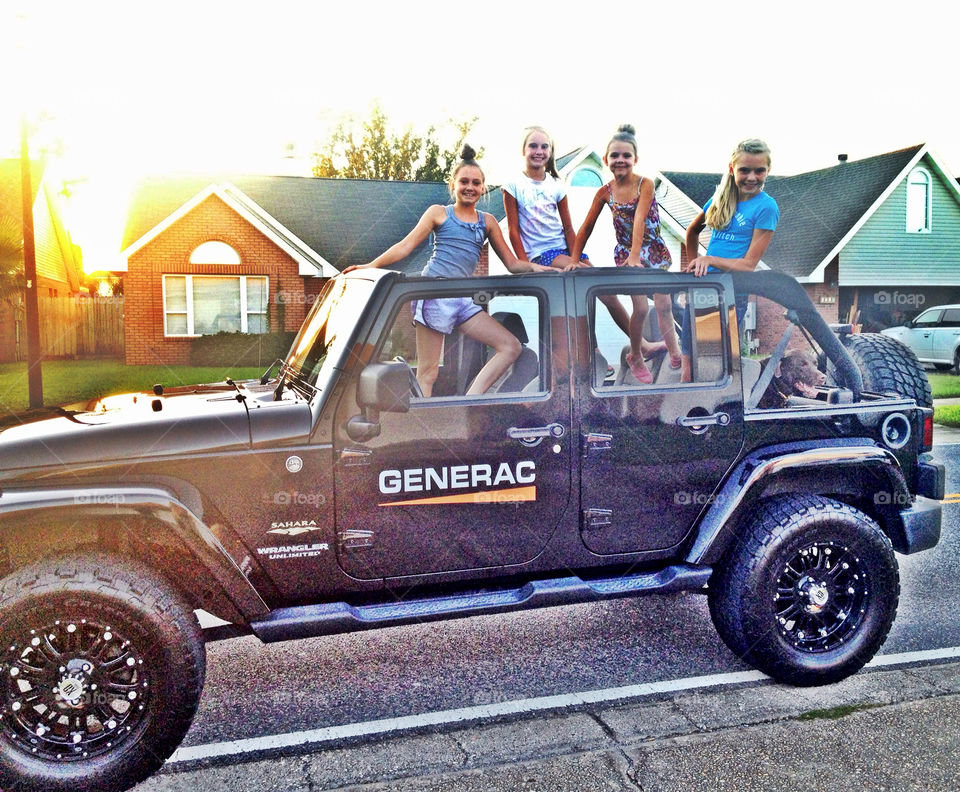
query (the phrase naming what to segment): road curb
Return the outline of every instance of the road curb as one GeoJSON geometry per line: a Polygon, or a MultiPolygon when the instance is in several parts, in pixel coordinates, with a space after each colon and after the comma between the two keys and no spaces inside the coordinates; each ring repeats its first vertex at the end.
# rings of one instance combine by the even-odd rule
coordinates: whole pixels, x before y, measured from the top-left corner
{"type": "MultiPolygon", "coordinates": [[[[396,735],[292,755],[263,758],[239,764],[168,765],[160,774],[136,787],[141,792],[162,792],[228,789],[232,792],[284,790],[369,789],[411,790],[572,789],[620,789],[623,782],[635,783],[645,772],[652,789],[682,788],[663,774],[663,758],[690,746],[693,755],[709,749],[730,750],[739,741],[752,740],[765,745],[776,734],[789,734],[791,740],[820,740],[826,732],[841,730],[846,719],[857,718],[857,733],[875,731],[876,724],[908,722],[909,733],[939,732],[944,719],[960,718],[960,662],[936,665],[864,671],[837,684],[814,688],[794,688],[773,682],[655,695],[639,701],[584,706],[573,711],[537,713],[480,724],[429,729],[421,733],[396,735]],[[508,786],[524,775],[541,780],[544,786],[508,786]],[[556,786],[556,774],[593,786],[556,786]]],[[[960,729],[953,729],[948,738],[956,744],[945,754],[922,758],[931,769],[940,766],[944,778],[957,778],[954,758],[960,751],[960,729]]],[[[942,751],[945,736],[926,735],[942,751]]]]}

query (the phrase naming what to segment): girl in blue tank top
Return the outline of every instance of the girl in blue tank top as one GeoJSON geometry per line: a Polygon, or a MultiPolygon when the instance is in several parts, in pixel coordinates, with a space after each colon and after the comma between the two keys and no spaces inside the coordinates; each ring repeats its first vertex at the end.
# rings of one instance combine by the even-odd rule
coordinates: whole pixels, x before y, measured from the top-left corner
{"type": "MultiPolygon", "coordinates": [[[[432,233],[435,237],[433,254],[421,273],[426,276],[441,277],[463,277],[472,275],[478,263],[484,242],[488,241],[510,272],[556,272],[550,268],[518,259],[506,243],[494,216],[476,209],[476,205],[485,191],[485,178],[471,147],[464,146],[460,160],[453,172],[451,188],[455,203],[447,206],[430,206],[407,236],[369,263],[345,268],[344,273],[357,269],[387,267],[404,259],[432,233]]],[[[465,395],[474,395],[486,392],[520,355],[521,346],[516,337],[469,298],[420,299],[416,304],[414,313],[417,348],[417,379],[424,396],[430,396],[438,375],[444,337],[457,328],[466,335],[494,349],[494,354],[477,375],[465,395]]]]}

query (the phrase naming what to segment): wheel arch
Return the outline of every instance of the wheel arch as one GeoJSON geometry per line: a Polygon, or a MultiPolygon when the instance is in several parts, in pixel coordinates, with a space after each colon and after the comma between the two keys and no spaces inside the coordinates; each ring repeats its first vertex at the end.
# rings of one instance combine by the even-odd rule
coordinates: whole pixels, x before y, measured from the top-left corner
{"type": "Polygon", "coordinates": [[[689,563],[714,565],[719,562],[738,533],[738,527],[761,499],[784,494],[812,494],[834,498],[858,509],[876,521],[898,551],[903,552],[906,545],[901,511],[913,501],[898,461],[891,452],[873,445],[854,443],[825,448],[816,444],[798,444],[782,449],[769,449],[749,457],[740,464],[714,498],[703,517],[686,559],[689,563]]]}
{"type": "Polygon", "coordinates": [[[39,559],[84,549],[96,550],[143,561],[157,571],[196,608],[202,608],[227,621],[242,625],[269,612],[267,605],[209,527],[172,494],[159,487],[99,487],[48,489],[20,492],[6,491],[0,501],[0,576],[39,559]]]}

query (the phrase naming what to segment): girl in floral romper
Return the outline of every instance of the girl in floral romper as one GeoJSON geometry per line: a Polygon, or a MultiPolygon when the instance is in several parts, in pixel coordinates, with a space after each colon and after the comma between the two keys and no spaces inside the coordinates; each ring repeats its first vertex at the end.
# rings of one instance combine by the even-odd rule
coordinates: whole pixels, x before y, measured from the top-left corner
{"type": "MultiPolygon", "coordinates": [[[[605,204],[611,209],[617,242],[614,253],[615,265],[642,268],[668,269],[671,264],[670,254],[661,235],[659,214],[651,180],[633,172],[637,157],[637,146],[634,127],[627,124],[621,126],[608,145],[603,159],[615,178],[597,191],[586,218],[577,234],[571,256],[576,262],[593,230],[596,221],[605,204]],[[634,221],[638,215],[644,218],[642,223],[634,221]]],[[[630,319],[629,333],[631,350],[626,357],[634,377],[641,383],[652,383],[652,376],[641,354],[642,330],[649,309],[646,295],[633,295],[633,312],[630,319]]],[[[665,294],[654,294],[654,301],[660,330],[667,347],[671,368],[680,368],[681,354],[675,328],[670,297],[665,294]]]]}

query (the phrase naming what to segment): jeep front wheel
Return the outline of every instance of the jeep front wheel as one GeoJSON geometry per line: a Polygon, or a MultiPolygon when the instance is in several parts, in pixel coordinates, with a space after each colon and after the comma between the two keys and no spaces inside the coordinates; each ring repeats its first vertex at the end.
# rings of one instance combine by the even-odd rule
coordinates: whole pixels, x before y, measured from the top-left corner
{"type": "Polygon", "coordinates": [[[895,616],[899,597],[899,574],[891,543],[876,523],[864,513],[844,503],[817,496],[791,495],[763,500],[746,526],[743,541],[735,545],[710,582],[709,608],[719,634],[735,654],[776,679],[794,685],[816,685],[834,682],[853,674],[873,657],[885,640],[895,616]]]}
{"type": "Polygon", "coordinates": [[[201,632],[190,607],[154,572],[141,564],[108,556],[94,555],[43,561],[15,572],[0,583],[0,789],[97,790],[108,792],[127,789],[154,772],[180,743],[196,711],[205,672],[205,652],[201,632]]]}

